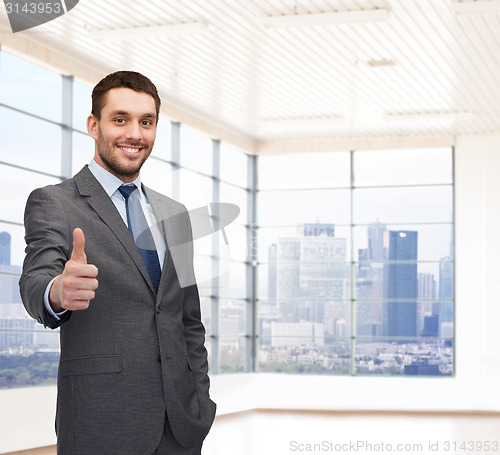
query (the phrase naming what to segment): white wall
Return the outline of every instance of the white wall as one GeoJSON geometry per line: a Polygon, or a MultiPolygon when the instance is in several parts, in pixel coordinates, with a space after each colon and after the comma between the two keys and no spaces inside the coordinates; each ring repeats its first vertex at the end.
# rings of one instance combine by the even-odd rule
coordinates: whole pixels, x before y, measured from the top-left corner
{"type": "MultiPolygon", "coordinates": [[[[219,405],[219,414],[255,408],[359,410],[477,410],[500,411],[500,396],[497,392],[497,384],[500,379],[500,150],[500,135],[488,137],[459,137],[456,142],[455,159],[456,233],[456,378],[397,378],[296,376],[261,374],[219,376],[212,378],[212,395],[219,405]]],[[[34,389],[0,390],[0,453],[47,445],[54,443],[54,419],[55,387],[43,387],[34,389]]]]}

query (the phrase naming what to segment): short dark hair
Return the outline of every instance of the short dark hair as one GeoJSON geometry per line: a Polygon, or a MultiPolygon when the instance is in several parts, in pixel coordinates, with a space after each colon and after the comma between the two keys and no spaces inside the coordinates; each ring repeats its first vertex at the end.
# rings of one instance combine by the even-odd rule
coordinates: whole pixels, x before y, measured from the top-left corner
{"type": "Polygon", "coordinates": [[[103,78],[94,88],[92,94],[92,108],[91,113],[99,120],[104,105],[107,92],[114,88],[128,88],[138,92],[143,92],[152,96],[155,102],[156,112],[156,120],[158,123],[159,117],[159,112],[161,103],[156,86],[145,76],[137,72],[129,71],[119,71],[110,74],[103,78]]]}

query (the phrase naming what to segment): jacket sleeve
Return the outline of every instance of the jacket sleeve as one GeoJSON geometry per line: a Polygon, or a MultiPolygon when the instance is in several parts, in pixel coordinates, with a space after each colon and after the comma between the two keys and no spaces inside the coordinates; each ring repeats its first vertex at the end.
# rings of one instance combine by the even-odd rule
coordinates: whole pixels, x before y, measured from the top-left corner
{"type": "Polygon", "coordinates": [[[35,190],[30,195],[27,202],[24,219],[25,228],[26,256],[24,261],[22,274],[19,282],[22,301],[28,313],[41,324],[52,329],[57,328],[71,317],[71,312],[64,313],[59,320],[53,317],[46,309],[44,303],[44,294],[48,284],[52,279],[61,274],[69,257],[71,245],[71,238],[67,221],[62,206],[53,193],[53,186],[35,190]]]}

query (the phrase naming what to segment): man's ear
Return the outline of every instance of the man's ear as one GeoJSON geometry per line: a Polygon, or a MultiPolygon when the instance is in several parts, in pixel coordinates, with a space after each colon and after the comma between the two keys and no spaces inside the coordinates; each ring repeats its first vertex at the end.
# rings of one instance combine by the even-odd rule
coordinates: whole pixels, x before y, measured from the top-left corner
{"type": "Polygon", "coordinates": [[[95,140],[97,140],[98,136],[97,132],[98,126],[98,121],[96,117],[92,114],[90,114],[87,119],[87,130],[90,136],[95,140]]]}

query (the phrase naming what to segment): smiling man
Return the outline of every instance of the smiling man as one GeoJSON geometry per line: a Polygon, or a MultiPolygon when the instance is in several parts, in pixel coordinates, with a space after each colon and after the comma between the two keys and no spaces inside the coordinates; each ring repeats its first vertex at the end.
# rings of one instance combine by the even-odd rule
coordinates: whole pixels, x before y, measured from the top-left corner
{"type": "Polygon", "coordinates": [[[205,331],[201,322],[199,296],[196,285],[182,286],[167,245],[183,245],[181,274],[192,274],[192,247],[189,217],[184,206],[145,187],[140,180],[140,169],[152,152],[159,115],[160,101],[156,88],[149,79],[139,73],[122,71],[108,75],[98,83],[92,92],[92,112],[87,121],[88,132],[95,141],[94,159],[72,178],[58,185],[37,189],[29,197],[25,211],[26,255],[20,285],[23,302],[29,314],[46,327],[60,328],[61,354],[59,367],[56,427],[59,455],[99,455],[200,454],[202,443],[214,419],[215,405],[209,397],[207,354],[204,344],[205,331]]]}

